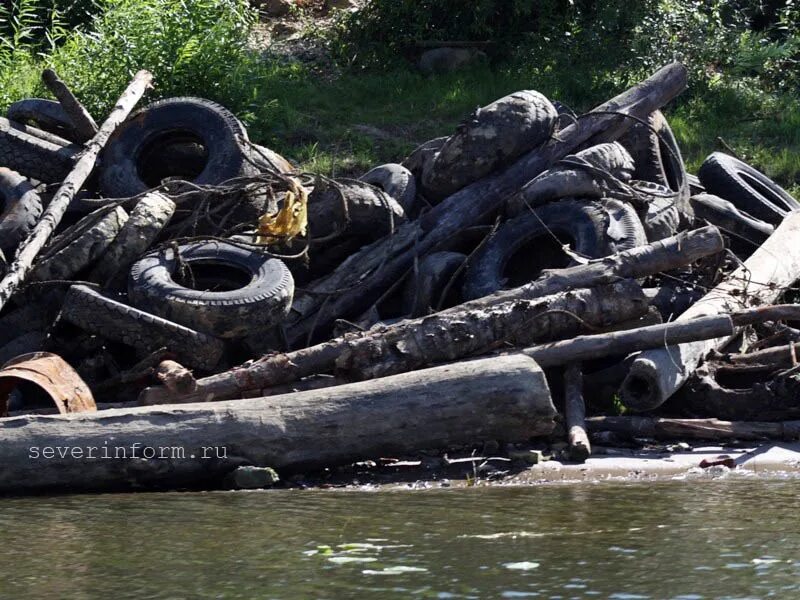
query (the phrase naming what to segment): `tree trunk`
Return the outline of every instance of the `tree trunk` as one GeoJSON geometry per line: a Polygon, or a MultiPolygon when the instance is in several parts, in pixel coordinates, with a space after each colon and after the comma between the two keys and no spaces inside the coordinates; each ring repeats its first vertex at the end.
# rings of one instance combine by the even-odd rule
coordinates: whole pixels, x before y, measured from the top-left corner
{"type": "Polygon", "coordinates": [[[503,201],[556,161],[575,150],[583,143],[604,133],[610,140],[620,135],[632,124],[632,120],[609,112],[615,111],[643,119],[679,94],[686,87],[686,69],[677,62],[662,68],[646,80],[596,108],[597,115],[583,118],[561,131],[549,142],[523,156],[503,172],[480,180],[453,194],[416,221],[400,226],[395,233],[366,247],[346,260],[333,273],[311,285],[306,292],[295,297],[292,316],[286,328],[290,348],[309,344],[321,330],[326,334],[335,319],[351,317],[363,313],[383,292],[412,266],[414,259],[427,253],[459,231],[476,223],[501,207],[503,201]]]}
{"type": "MultiPolygon", "coordinates": [[[[747,307],[772,304],[790,286],[800,277],[800,213],[790,213],[766,242],[724,281],[681,315],[678,321],[688,321],[698,317],[731,312],[747,307]]],[[[620,397],[625,405],[633,410],[642,411],[658,407],[679,389],[709,351],[725,342],[724,337],[642,352],[632,364],[631,369],[620,390],[620,397]]]]}
{"type": "Polygon", "coordinates": [[[565,416],[568,438],[570,459],[579,462],[584,462],[591,454],[591,448],[585,427],[585,404],[583,396],[583,383],[582,368],[579,363],[571,363],[565,370],[564,378],[565,394],[565,416]]]}
{"type": "Polygon", "coordinates": [[[92,139],[98,132],[97,124],[86,109],[74,95],[71,91],[52,69],[45,69],[42,74],[42,79],[44,83],[48,88],[56,97],[73,124],[75,131],[80,139],[78,141],[85,142],[92,139]]]}
{"type": "Polygon", "coordinates": [[[627,279],[612,286],[568,292],[535,300],[521,300],[470,311],[441,313],[362,333],[352,333],[320,345],[286,354],[269,355],[247,366],[198,380],[196,390],[188,394],[177,394],[161,386],[144,389],[140,398],[142,404],[155,404],[217,400],[241,397],[247,390],[265,388],[336,369],[338,375],[357,380],[376,378],[489,352],[507,345],[522,345],[533,342],[576,335],[587,328],[599,328],[617,320],[625,320],[645,313],[648,307],[642,291],[636,282],[627,279]]]}
{"type": "Polygon", "coordinates": [[[724,421],[716,419],[675,419],[628,416],[618,417],[592,417],[586,420],[590,433],[607,431],[634,438],[653,438],[658,440],[673,441],[683,439],[718,441],[731,440],[764,440],[768,439],[795,440],[800,436],[800,421],[769,422],[745,421],[724,421]]]}
{"type": "Polygon", "coordinates": [[[150,84],[153,75],[146,71],[139,71],[135,76],[96,135],[87,143],[86,148],[73,168],[55,194],[37,224],[18,249],[7,273],[0,282],[0,310],[23,281],[31,269],[34,261],[62,219],[75,193],[79,191],[91,174],[98,156],[113,132],[128,116],[150,84]]]}
{"type": "Polygon", "coordinates": [[[567,364],[573,362],[624,354],[671,344],[723,337],[733,335],[734,329],[731,318],[725,314],[719,316],[703,317],[687,322],[673,322],[622,331],[592,335],[579,336],[574,338],[531,347],[521,351],[526,355],[536,360],[542,368],[567,364]]]}
{"type": "Polygon", "coordinates": [[[366,459],[491,440],[516,442],[551,433],[556,413],[544,375],[533,360],[523,356],[505,356],[463,362],[366,382],[278,396],[220,403],[111,410],[86,415],[54,416],[26,416],[0,420],[0,493],[177,487],[218,485],[226,474],[243,465],[275,468],[287,472],[326,467],[366,459]],[[102,458],[116,456],[122,447],[126,458],[102,458]]]}

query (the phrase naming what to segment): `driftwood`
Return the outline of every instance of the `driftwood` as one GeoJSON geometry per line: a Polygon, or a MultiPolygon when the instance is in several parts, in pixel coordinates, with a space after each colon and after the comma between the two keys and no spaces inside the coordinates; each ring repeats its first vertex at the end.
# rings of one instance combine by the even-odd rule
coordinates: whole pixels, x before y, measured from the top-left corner
{"type": "Polygon", "coordinates": [[[562,365],[573,362],[624,354],[671,344],[728,336],[734,334],[734,327],[731,318],[725,314],[719,316],[703,317],[687,322],[673,322],[622,331],[592,335],[587,335],[527,348],[521,352],[536,360],[542,367],[562,365]]]}
{"type": "Polygon", "coordinates": [[[307,344],[320,332],[327,333],[336,318],[347,318],[362,314],[379,296],[412,267],[415,258],[429,253],[459,231],[473,225],[500,208],[504,201],[534,177],[587,141],[614,141],[634,122],[615,112],[643,119],[680,93],[686,86],[686,68],[674,62],[656,72],[651,77],[596,108],[590,115],[565,128],[543,146],[524,155],[504,171],[471,184],[450,196],[416,221],[401,225],[394,234],[365,247],[350,257],[329,275],[312,284],[304,293],[296,296],[286,330],[290,347],[307,344]]]}
{"type": "Polygon", "coordinates": [[[44,83],[57,99],[70,119],[80,142],[85,142],[93,138],[98,133],[98,128],[96,123],[90,114],[67,86],[52,69],[45,69],[42,74],[42,79],[44,83]]]}
{"type": "MultiPolygon", "coordinates": [[[[688,321],[697,317],[731,312],[748,307],[771,304],[800,277],[800,213],[790,213],[763,245],[719,285],[681,315],[678,321],[688,321]]],[[[709,351],[725,342],[723,338],[681,344],[665,348],[645,351],[632,363],[631,370],[619,391],[623,404],[634,410],[649,410],[659,406],[682,386],[701,360],[709,351]]]]}
{"type": "Polygon", "coordinates": [[[800,435],[800,421],[769,422],[749,421],[727,421],[715,419],[688,419],[654,418],[634,416],[621,416],[617,417],[591,417],[586,420],[590,433],[609,432],[634,438],[650,438],[669,441],[685,439],[720,441],[725,440],[765,440],[770,439],[787,440],[796,440],[800,435]]]}
{"type": "Polygon", "coordinates": [[[579,363],[571,363],[565,370],[564,378],[565,398],[565,417],[569,446],[568,450],[570,459],[579,462],[584,462],[591,454],[591,448],[585,427],[585,404],[583,394],[583,381],[582,368],[579,363]]]}
{"type": "Polygon", "coordinates": [[[194,393],[178,395],[162,387],[146,388],[140,397],[143,404],[203,401],[236,398],[248,390],[265,388],[336,369],[337,373],[351,379],[370,379],[481,354],[509,345],[516,345],[576,335],[587,328],[599,328],[615,320],[625,320],[646,313],[647,305],[640,287],[630,279],[611,286],[568,292],[535,300],[521,300],[470,311],[441,313],[361,333],[350,333],[323,344],[286,354],[269,355],[245,367],[200,379],[194,393]]]}
{"type": "MultiPolygon", "coordinates": [[[[732,336],[735,332],[735,327],[784,319],[800,320],[800,305],[775,305],[741,311],[728,315],[716,315],[696,318],[688,321],[678,321],[620,331],[582,336],[527,348],[521,352],[536,360],[541,367],[548,367],[623,354],[670,345],[732,336]]],[[[761,351],[758,356],[772,356],[789,358],[788,350],[784,347],[778,350],[761,351]]],[[[732,361],[751,362],[758,361],[745,354],[730,357],[732,361]]]]}
{"type": "Polygon", "coordinates": [[[0,493],[16,493],[49,490],[93,490],[138,487],[172,487],[213,485],[239,466],[272,467],[285,473],[349,463],[357,460],[490,440],[517,442],[552,432],[555,413],[545,377],[533,360],[523,356],[504,356],[446,365],[377,380],[279,396],[220,403],[111,410],[86,415],[56,416],[26,416],[0,420],[0,493]]]}
{"type": "Polygon", "coordinates": [[[75,165],[55,194],[38,222],[26,240],[21,244],[7,273],[0,282],[0,307],[1,309],[23,281],[31,269],[34,261],[62,219],[71,201],[92,173],[97,157],[114,131],[128,116],[150,84],[153,75],[146,71],[139,71],[119,99],[116,105],[96,135],[88,142],[84,151],[75,165]]]}

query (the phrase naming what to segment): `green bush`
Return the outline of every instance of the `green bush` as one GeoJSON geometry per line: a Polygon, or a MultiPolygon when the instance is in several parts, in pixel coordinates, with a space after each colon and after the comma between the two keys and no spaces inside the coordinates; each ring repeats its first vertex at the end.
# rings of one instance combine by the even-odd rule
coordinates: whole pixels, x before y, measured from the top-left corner
{"type": "Polygon", "coordinates": [[[67,32],[62,22],[49,16],[50,22],[36,21],[35,0],[19,0],[25,10],[15,32],[0,39],[0,107],[24,95],[43,94],[38,78],[42,66],[52,66],[70,84],[88,107],[99,115],[104,114],[137,69],[149,69],[154,75],[156,86],[153,96],[191,94],[246,105],[253,88],[246,80],[253,58],[247,47],[249,33],[256,16],[245,0],[96,0],[100,9],[87,28],[67,32]],[[47,40],[45,53],[42,48],[42,40],[47,40]]]}

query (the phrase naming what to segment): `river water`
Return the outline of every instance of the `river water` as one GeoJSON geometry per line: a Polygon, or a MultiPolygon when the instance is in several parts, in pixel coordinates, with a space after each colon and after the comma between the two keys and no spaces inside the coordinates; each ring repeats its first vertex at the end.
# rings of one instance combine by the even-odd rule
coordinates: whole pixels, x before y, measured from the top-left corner
{"type": "Polygon", "coordinates": [[[5,553],[0,580],[0,599],[98,598],[430,598],[611,598],[615,599],[800,598],[800,481],[789,479],[562,485],[376,492],[294,491],[73,496],[6,499],[0,517],[0,540],[5,553]]]}

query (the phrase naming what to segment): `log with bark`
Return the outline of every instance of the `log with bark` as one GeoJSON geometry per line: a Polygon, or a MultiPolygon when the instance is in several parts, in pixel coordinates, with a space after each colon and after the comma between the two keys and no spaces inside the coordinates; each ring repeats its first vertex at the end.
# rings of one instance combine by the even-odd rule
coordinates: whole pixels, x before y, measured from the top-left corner
{"type": "Polygon", "coordinates": [[[290,317],[286,325],[287,339],[291,347],[308,344],[328,332],[336,318],[351,318],[363,313],[387,289],[411,268],[415,259],[428,253],[462,229],[476,224],[499,209],[507,198],[558,160],[571,153],[590,140],[595,143],[617,139],[635,121],[623,115],[643,119],[678,95],[686,87],[687,75],[685,67],[677,62],[664,67],[642,82],[605,103],[561,131],[543,146],[524,155],[504,171],[469,185],[444,200],[419,219],[402,225],[391,235],[363,248],[351,256],[329,275],[315,282],[295,298],[290,317]]]}
{"type": "Polygon", "coordinates": [[[358,460],[491,440],[518,442],[553,431],[555,413],[544,374],[532,359],[517,355],[467,361],[371,381],[285,395],[220,403],[112,410],[67,416],[27,416],[0,420],[0,493],[206,486],[213,486],[239,466],[273,467],[284,473],[348,463],[358,460]]]}
{"type": "Polygon", "coordinates": [[[311,375],[332,371],[351,380],[369,379],[412,370],[435,364],[487,353],[505,347],[524,345],[533,342],[574,336],[588,328],[601,328],[617,320],[626,320],[646,313],[648,304],[641,289],[633,280],[623,280],[613,285],[567,292],[534,300],[520,300],[467,311],[442,313],[360,333],[350,333],[323,344],[286,354],[269,355],[250,365],[198,380],[196,389],[189,393],[179,394],[165,387],[145,388],[140,398],[143,404],[155,404],[217,400],[241,397],[247,390],[264,388],[286,383],[311,375]]]}
{"type": "MultiPolygon", "coordinates": [[[[763,245],[721,283],[679,317],[678,321],[688,321],[697,317],[732,312],[743,308],[767,305],[776,301],[786,289],[800,277],[800,213],[790,213],[763,245]]],[[[679,389],[709,351],[724,344],[726,338],[716,338],[642,352],[632,364],[630,372],[621,386],[620,395],[622,402],[631,409],[641,411],[653,409],[659,406],[679,389]]]]}
{"type": "Polygon", "coordinates": [[[136,74],[97,133],[86,145],[74,167],[62,183],[34,228],[18,249],[8,271],[0,282],[0,310],[3,307],[29,273],[37,256],[46,244],[65,214],[70,203],[75,195],[82,187],[93,171],[97,157],[114,131],[128,116],[150,85],[153,76],[148,72],[143,70],[136,74]]]}
{"type": "Polygon", "coordinates": [[[75,96],[69,88],[58,76],[52,69],[45,69],[42,74],[42,81],[56,97],[70,120],[78,137],[78,141],[85,142],[92,139],[98,133],[98,128],[96,123],[90,114],[83,105],[75,96]]]}

